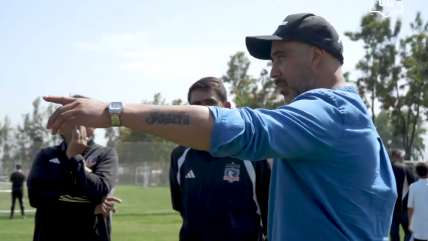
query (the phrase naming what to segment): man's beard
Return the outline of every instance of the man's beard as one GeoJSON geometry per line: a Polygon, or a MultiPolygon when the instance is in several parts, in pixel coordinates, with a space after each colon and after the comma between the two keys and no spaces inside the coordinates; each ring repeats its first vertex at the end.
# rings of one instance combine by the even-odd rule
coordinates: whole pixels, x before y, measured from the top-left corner
{"type": "Polygon", "coordinates": [[[287,105],[288,104],[292,103],[292,102],[299,94],[298,92],[293,89],[289,88],[285,91],[281,91],[282,96],[283,94],[284,100],[285,101],[287,105]]]}

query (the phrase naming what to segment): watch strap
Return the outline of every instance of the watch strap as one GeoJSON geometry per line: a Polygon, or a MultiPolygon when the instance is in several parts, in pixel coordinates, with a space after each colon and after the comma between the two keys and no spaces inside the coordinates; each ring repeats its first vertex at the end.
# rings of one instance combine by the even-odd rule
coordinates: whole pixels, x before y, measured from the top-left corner
{"type": "Polygon", "coordinates": [[[121,126],[120,115],[118,114],[110,114],[111,118],[111,122],[113,127],[119,127],[121,126]]]}

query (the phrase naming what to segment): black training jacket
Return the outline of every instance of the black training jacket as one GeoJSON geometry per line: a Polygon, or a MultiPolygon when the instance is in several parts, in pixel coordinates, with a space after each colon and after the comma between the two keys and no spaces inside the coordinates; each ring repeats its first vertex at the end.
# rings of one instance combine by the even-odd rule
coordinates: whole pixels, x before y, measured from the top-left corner
{"type": "Polygon", "coordinates": [[[392,167],[396,181],[397,194],[398,194],[397,200],[394,208],[394,212],[407,212],[408,193],[409,191],[410,185],[416,181],[414,176],[412,172],[409,168],[409,167],[402,163],[397,162],[393,162],[392,167]]]}
{"type": "Polygon", "coordinates": [[[173,150],[171,156],[170,179],[170,186],[173,209],[181,213],[183,221],[179,236],[179,241],[263,241],[263,233],[266,234],[267,223],[268,198],[271,170],[267,161],[251,162],[228,157],[217,158],[206,152],[187,148],[180,146],[173,150]]]}
{"type": "Polygon", "coordinates": [[[27,183],[30,205],[36,209],[35,226],[33,241],[110,241],[110,236],[108,230],[110,229],[108,220],[104,219],[102,215],[94,215],[95,207],[104,200],[115,186],[118,166],[118,156],[114,149],[101,146],[89,140],[88,147],[82,155],[77,155],[69,160],[66,155],[66,146],[65,142],[58,146],[42,149],[34,161],[27,183]]]}
{"type": "Polygon", "coordinates": [[[12,173],[10,177],[10,182],[12,182],[12,191],[15,192],[23,192],[23,186],[26,178],[25,174],[24,174],[20,171],[16,171],[12,173]]]}

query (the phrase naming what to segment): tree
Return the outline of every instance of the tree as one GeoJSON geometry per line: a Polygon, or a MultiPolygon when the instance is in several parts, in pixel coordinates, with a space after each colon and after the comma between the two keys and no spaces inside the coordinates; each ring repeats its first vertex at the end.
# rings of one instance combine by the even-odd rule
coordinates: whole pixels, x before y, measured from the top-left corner
{"type": "MultiPolygon", "coordinates": [[[[61,144],[59,143],[62,142],[62,138],[58,135],[51,135],[50,133],[46,132],[47,136],[45,141],[44,139],[45,143],[46,141],[45,145],[50,146],[61,144]]],[[[57,108],[54,104],[50,103],[45,110],[42,115],[42,119],[45,120],[46,120],[55,112],[58,107],[57,108]]]]}
{"type": "MultiPolygon", "coordinates": [[[[169,165],[170,155],[176,144],[165,140],[156,136],[151,135],[147,133],[124,128],[119,128],[119,138],[120,142],[117,143],[117,150],[121,164],[125,164],[134,168],[140,166],[145,162],[152,168],[159,169],[163,169],[169,165]]],[[[168,105],[167,101],[163,98],[161,94],[157,92],[152,101],[143,101],[143,103],[157,105],[168,105]]],[[[182,100],[179,99],[172,102],[174,104],[184,104],[182,100]]]]}
{"type": "MultiPolygon", "coordinates": [[[[391,113],[387,111],[383,110],[377,115],[377,131],[383,142],[388,152],[390,152],[394,149],[398,148],[399,149],[403,149],[403,146],[401,136],[397,135],[394,135],[394,130],[395,128],[392,122],[391,117],[391,113]]],[[[425,129],[423,126],[423,122],[421,118],[416,129],[417,132],[412,149],[412,154],[411,158],[406,158],[407,161],[411,159],[416,160],[423,160],[423,156],[425,148],[424,142],[422,136],[423,133],[425,133],[425,129]]]]}
{"type": "MultiPolygon", "coordinates": [[[[373,122],[376,123],[375,100],[382,100],[388,95],[388,91],[385,89],[386,83],[389,79],[398,80],[399,70],[399,66],[395,66],[396,58],[396,42],[401,29],[402,22],[397,20],[393,29],[391,26],[390,18],[384,18],[378,14],[369,13],[362,17],[359,31],[353,32],[345,32],[345,35],[349,37],[352,41],[363,41],[364,45],[365,53],[364,57],[357,63],[356,68],[363,75],[355,81],[360,95],[363,99],[370,110],[373,122]]],[[[382,11],[383,7],[377,4],[375,5],[376,11],[382,11]]]]}
{"type": "Polygon", "coordinates": [[[29,113],[23,115],[23,122],[15,128],[14,135],[16,150],[14,157],[15,161],[21,163],[24,169],[30,167],[38,152],[48,144],[48,142],[44,142],[49,138],[49,133],[45,127],[45,118],[46,114],[42,110],[40,104],[41,98],[39,97],[32,102],[33,107],[33,111],[29,113]]]}
{"type": "Polygon", "coordinates": [[[5,117],[2,125],[0,125],[0,145],[2,148],[1,153],[0,153],[2,157],[1,160],[2,167],[2,171],[8,174],[14,169],[14,165],[15,165],[14,161],[12,157],[13,153],[13,145],[11,137],[13,130],[11,126],[10,120],[7,115],[5,117]]]}
{"type": "MultiPolygon", "coordinates": [[[[424,25],[419,12],[411,26],[413,34],[403,39],[398,39],[402,23],[399,19],[392,28],[390,19],[369,13],[362,18],[360,30],[354,33],[350,32],[345,33],[352,41],[364,41],[365,55],[355,67],[363,75],[355,81],[360,94],[365,101],[371,113],[373,121],[379,129],[379,124],[376,120],[375,102],[378,101],[383,109],[391,120],[392,129],[389,129],[395,137],[399,136],[401,140],[401,147],[406,153],[405,158],[409,159],[417,154],[413,155],[415,140],[419,140],[425,131],[422,127],[421,113],[427,108],[428,78],[426,64],[428,60],[427,51],[427,24],[424,25]]],[[[376,5],[377,10],[382,11],[382,7],[376,5]]]]}
{"type": "Polygon", "coordinates": [[[254,78],[248,75],[248,71],[251,64],[244,52],[237,52],[236,54],[230,57],[230,61],[228,63],[228,69],[226,73],[222,78],[223,81],[231,85],[230,93],[233,97],[236,106],[241,107],[246,106],[252,108],[258,108],[275,109],[284,104],[282,97],[276,92],[274,81],[269,76],[269,72],[265,69],[262,70],[259,78],[254,78]]]}
{"type": "Polygon", "coordinates": [[[105,136],[104,136],[107,140],[106,146],[108,147],[115,148],[118,140],[119,140],[118,132],[117,129],[113,128],[107,128],[109,129],[105,129],[105,136]]]}
{"type": "Polygon", "coordinates": [[[405,158],[410,158],[414,149],[413,146],[419,135],[426,133],[420,129],[422,116],[427,118],[426,111],[428,107],[428,22],[424,24],[419,11],[414,21],[410,26],[412,31],[411,35],[405,38],[400,41],[400,49],[401,64],[403,72],[400,74],[401,80],[393,80],[388,83],[389,96],[386,98],[387,102],[384,108],[392,109],[391,115],[391,119],[394,126],[394,134],[401,136],[403,146],[406,153],[405,158]]]}

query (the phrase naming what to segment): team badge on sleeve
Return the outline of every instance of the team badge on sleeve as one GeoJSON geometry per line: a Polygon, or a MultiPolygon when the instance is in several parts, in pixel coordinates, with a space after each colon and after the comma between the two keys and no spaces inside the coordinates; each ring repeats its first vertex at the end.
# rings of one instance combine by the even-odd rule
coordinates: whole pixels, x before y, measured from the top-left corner
{"type": "Polygon", "coordinates": [[[86,166],[89,167],[89,168],[94,166],[97,162],[97,157],[91,157],[89,158],[88,158],[86,162],[86,166]]]}
{"type": "Polygon", "coordinates": [[[231,183],[238,181],[239,181],[240,170],[240,166],[233,163],[229,164],[227,164],[224,172],[224,176],[223,180],[225,180],[231,183]]]}

